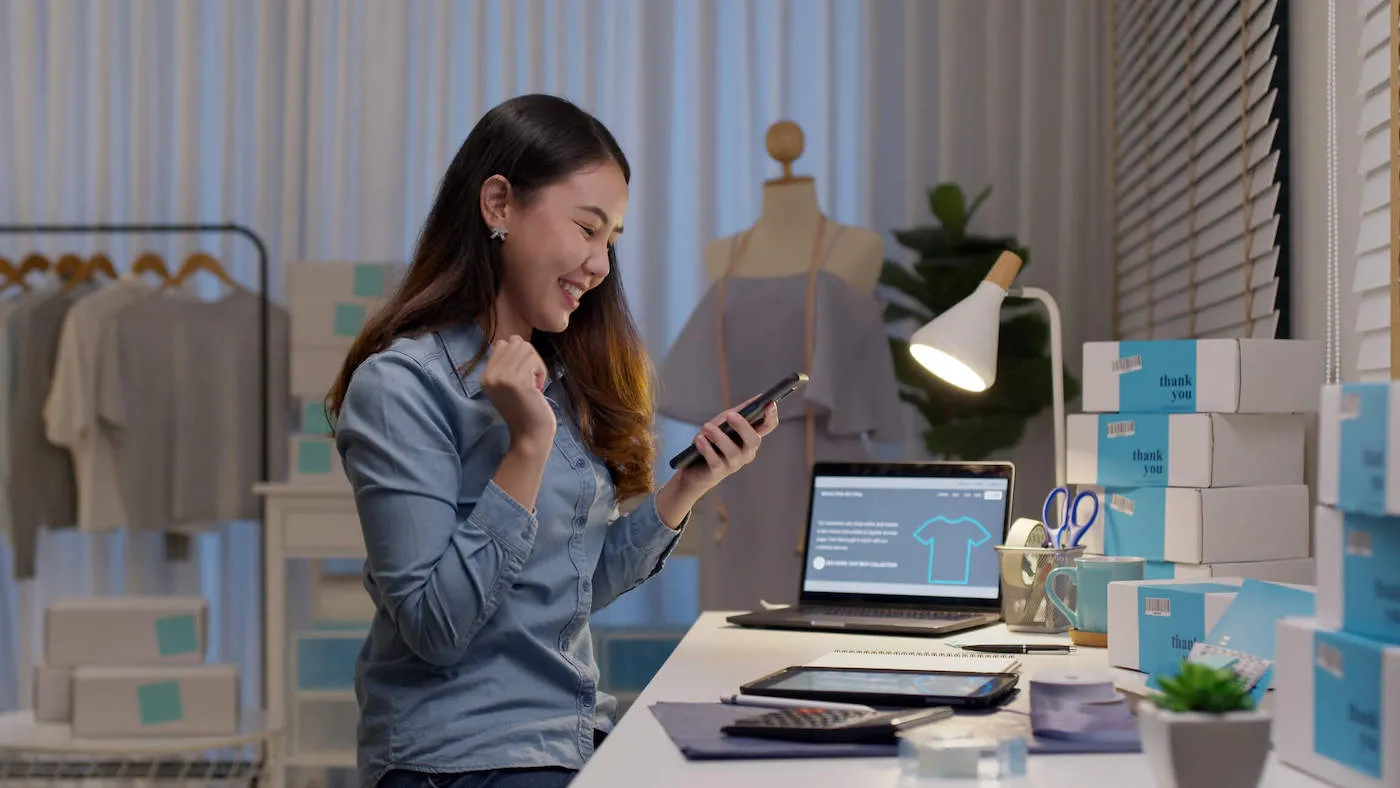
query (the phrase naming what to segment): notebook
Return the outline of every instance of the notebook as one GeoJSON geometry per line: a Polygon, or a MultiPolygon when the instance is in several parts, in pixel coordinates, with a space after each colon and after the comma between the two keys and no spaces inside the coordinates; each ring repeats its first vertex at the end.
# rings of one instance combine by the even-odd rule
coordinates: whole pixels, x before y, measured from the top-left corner
{"type": "Polygon", "coordinates": [[[806,664],[811,667],[864,668],[912,670],[936,670],[981,673],[1012,673],[1020,671],[1020,661],[1014,657],[996,656],[951,649],[912,650],[908,649],[836,649],[806,664]]]}

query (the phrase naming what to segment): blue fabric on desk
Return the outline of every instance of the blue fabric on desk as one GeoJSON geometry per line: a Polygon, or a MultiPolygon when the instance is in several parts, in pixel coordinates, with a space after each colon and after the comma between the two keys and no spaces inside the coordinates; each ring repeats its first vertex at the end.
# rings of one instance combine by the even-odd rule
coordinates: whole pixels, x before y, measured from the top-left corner
{"type": "MultiPolygon", "coordinates": [[[[688,760],[884,757],[896,757],[897,744],[849,744],[793,742],[725,735],[719,729],[741,718],[764,713],[767,709],[718,703],[658,702],[650,706],[651,711],[668,736],[688,760]]],[[[1136,731],[1106,737],[1100,741],[1030,737],[1028,744],[1029,754],[1068,754],[1140,752],[1136,731]]]]}

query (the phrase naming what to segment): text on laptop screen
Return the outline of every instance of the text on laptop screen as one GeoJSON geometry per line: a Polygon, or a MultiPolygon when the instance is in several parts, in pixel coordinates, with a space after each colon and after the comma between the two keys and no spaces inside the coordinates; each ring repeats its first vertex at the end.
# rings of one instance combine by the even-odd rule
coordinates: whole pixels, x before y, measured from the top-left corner
{"type": "Polygon", "coordinates": [[[803,587],[804,592],[996,599],[998,591],[999,569],[995,546],[1002,543],[1009,481],[996,478],[819,476],[815,479],[803,587]]]}

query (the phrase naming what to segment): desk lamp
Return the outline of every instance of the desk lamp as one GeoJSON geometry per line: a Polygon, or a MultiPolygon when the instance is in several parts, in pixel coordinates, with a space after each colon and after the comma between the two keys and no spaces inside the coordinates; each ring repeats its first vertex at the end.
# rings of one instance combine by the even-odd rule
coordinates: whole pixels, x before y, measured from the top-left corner
{"type": "Polygon", "coordinates": [[[952,385],[971,392],[983,392],[995,382],[1002,303],[1007,296],[1034,299],[1044,304],[1049,316],[1056,486],[1065,486],[1065,413],[1062,354],[1063,346],[1060,309],[1054,299],[1047,291],[1033,287],[1011,287],[1023,263],[1019,256],[1009,251],[1003,251],[985,278],[971,294],[917,330],[909,340],[910,354],[928,371],[952,385]]]}

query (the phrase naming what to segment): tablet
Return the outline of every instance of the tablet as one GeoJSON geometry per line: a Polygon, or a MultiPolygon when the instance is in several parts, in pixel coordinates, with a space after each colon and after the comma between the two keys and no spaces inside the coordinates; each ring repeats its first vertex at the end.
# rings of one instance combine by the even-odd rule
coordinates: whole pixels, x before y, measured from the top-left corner
{"type": "Polygon", "coordinates": [[[1017,684],[1018,675],[1010,673],[977,673],[929,670],[875,669],[796,666],[786,668],[743,685],[742,694],[820,701],[846,702],[878,707],[948,706],[970,708],[994,706],[1007,698],[1017,684]]]}

